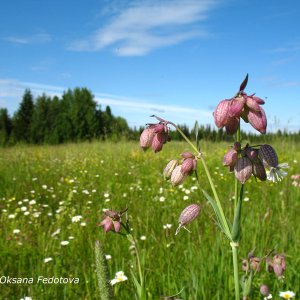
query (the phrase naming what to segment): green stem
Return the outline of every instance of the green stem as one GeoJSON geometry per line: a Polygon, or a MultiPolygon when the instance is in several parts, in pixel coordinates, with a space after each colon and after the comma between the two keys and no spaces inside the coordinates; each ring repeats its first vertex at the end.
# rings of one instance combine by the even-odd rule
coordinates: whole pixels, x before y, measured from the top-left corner
{"type": "Polygon", "coordinates": [[[239,244],[231,242],[230,244],[232,248],[233,264],[234,270],[234,274],[235,292],[235,300],[240,300],[240,293],[239,282],[238,265],[238,245],[239,244]]]}
{"type": "Polygon", "coordinates": [[[182,136],[186,141],[196,152],[198,157],[200,157],[208,179],[213,193],[215,199],[220,213],[222,224],[226,235],[230,240],[231,232],[228,224],[219,198],[214,184],[208,168],[207,167],[206,163],[201,153],[197,148],[182,131],[177,125],[171,122],[168,123],[170,124],[175,127],[175,128],[182,136]]]}
{"type": "MultiPolygon", "coordinates": [[[[234,208],[236,208],[237,203],[239,196],[238,186],[239,184],[237,178],[235,178],[235,193],[234,204],[234,208]]],[[[236,133],[236,142],[241,142],[241,133],[240,126],[239,124],[238,129],[236,133]]]]}

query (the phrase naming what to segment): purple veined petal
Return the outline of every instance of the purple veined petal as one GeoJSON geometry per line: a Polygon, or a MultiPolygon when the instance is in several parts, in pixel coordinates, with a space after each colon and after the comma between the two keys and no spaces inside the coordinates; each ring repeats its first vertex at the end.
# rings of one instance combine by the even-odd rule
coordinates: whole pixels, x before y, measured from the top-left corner
{"type": "Polygon", "coordinates": [[[275,150],[271,145],[265,144],[261,146],[259,150],[259,156],[263,163],[267,165],[267,167],[272,167],[276,168],[278,165],[278,158],[277,154],[275,150]]]}
{"type": "Polygon", "coordinates": [[[121,227],[121,223],[118,221],[114,221],[113,223],[115,232],[119,233],[118,232],[120,231],[121,227]]]}
{"type": "Polygon", "coordinates": [[[182,183],[186,177],[186,175],[184,175],[181,171],[181,165],[177,165],[179,166],[176,166],[171,175],[171,182],[173,186],[176,186],[182,183]]]}
{"type": "Polygon", "coordinates": [[[217,106],[213,114],[216,126],[219,128],[221,128],[225,126],[229,117],[229,112],[230,100],[224,99],[226,100],[222,100],[217,106]]]}
{"type": "Polygon", "coordinates": [[[182,154],[181,152],[181,157],[186,158],[184,159],[189,158],[194,158],[195,156],[190,152],[183,152],[182,154]]]}

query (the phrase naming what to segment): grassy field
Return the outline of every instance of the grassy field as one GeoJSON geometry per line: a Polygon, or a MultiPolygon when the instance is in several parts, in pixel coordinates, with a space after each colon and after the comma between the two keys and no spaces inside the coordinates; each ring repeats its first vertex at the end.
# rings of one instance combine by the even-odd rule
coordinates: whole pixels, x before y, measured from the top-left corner
{"type": "MultiPolygon", "coordinates": [[[[111,280],[117,271],[123,271],[129,280],[114,285],[115,299],[128,300],[137,299],[131,273],[137,274],[136,258],[127,239],[111,232],[106,233],[97,225],[103,219],[103,208],[120,210],[128,206],[128,216],[141,254],[148,299],[159,299],[163,296],[173,295],[183,289],[178,298],[187,300],[206,299],[233,299],[234,287],[232,272],[231,251],[229,243],[216,226],[212,209],[205,199],[193,176],[189,177],[182,186],[173,188],[169,181],[164,181],[162,171],[167,162],[189,148],[185,143],[168,143],[160,153],[142,152],[137,143],[95,143],[90,143],[55,146],[21,146],[0,150],[0,223],[1,229],[0,252],[1,299],[19,299],[27,295],[35,299],[99,299],[95,268],[94,244],[99,239],[106,254],[112,257],[107,261],[111,280]],[[183,208],[192,203],[199,203],[203,209],[197,220],[189,226],[191,233],[183,230],[175,236],[178,217],[183,208]],[[79,283],[55,284],[37,283],[38,276],[51,277],[79,278],[79,283]],[[33,278],[33,284],[4,283],[8,276],[14,278],[33,278]],[[79,222],[72,222],[72,216],[83,216],[79,222]],[[164,229],[165,224],[172,224],[172,228],[164,229]]],[[[274,184],[269,182],[259,183],[252,178],[245,186],[242,225],[242,238],[240,246],[240,258],[247,257],[247,253],[254,248],[256,256],[262,257],[271,249],[275,248],[277,253],[284,253],[288,262],[284,280],[280,281],[273,274],[265,272],[265,264],[255,278],[253,299],[262,299],[258,292],[261,282],[270,286],[274,299],[279,299],[278,292],[289,289],[299,294],[300,270],[299,246],[300,234],[299,216],[300,212],[300,188],[292,185],[291,175],[300,173],[300,143],[278,141],[273,146],[277,151],[281,162],[288,162],[290,166],[288,177],[280,183],[274,184]]],[[[234,193],[234,178],[221,163],[228,144],[203,143],[201,146],[227,214],[232,217],[232,197],[234,193]]],[[[200,186],[211,193],[201,165],[199,165],[200,186]]]]}

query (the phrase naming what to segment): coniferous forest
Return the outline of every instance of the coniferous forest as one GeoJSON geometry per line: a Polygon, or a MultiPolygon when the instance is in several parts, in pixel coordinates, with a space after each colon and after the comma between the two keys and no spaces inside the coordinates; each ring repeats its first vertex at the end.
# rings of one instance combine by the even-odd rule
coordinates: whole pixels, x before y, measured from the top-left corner
{"type": "MultiPolygon", "coordinates": [[[[137,140],[143,128],[130,128],[126,120],[119,116],[114,116],[109,106],[104,109],[96,102],[92,93],[86,88],[76,88],[65,91],[61,97],[55,96],[52,97],[45,94],[39,95],[34,99],[32,92],[28,89],[25,90],[18,109],[11,117],[6,108],[0,108],[0,146],[7,146],[19,143],[34,144],[60,144],[70,142],[74,142],[98,140],[110,140],[117,141],[121,139],[126,140],[137,140]]],[[[230,136],[222,129],[213,128],[209,125],[202,125],[198,128],[198,136],[199,140],[220,141],[231,141],[230,136]]],[[[243,136],[248,140],[265,141],[284,136],[294,140],[299,140],[300,136],[300,132],[296,132],[292,133],[285,130],[278,130],[277,132],[268,134],[262,137],[256,135],[252,133],[243,132],[243,136]]],[[[193,137],[194,130],[183,124],[179,126],[188,138],[193,137]]],[[[182,140],[181,136],[175,131],[170,134],[172,140],[182,140]]]]}

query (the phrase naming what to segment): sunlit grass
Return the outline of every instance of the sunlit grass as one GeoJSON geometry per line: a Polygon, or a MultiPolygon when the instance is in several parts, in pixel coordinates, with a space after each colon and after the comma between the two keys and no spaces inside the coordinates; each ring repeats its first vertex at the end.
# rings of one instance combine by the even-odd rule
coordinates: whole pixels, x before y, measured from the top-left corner
{"type": "MultiPolygon", "coordinates": [[[[123,271],[129,279],[114,286],[116,299],[134,299],[135,292],[130,270],[136,273],[135,256],[130,252],[128,240],[110,232],[105,234],[99,224],[103,216],[103,209],[121,210],[128,206],[128,214],[144,263],[148,299],[158,299],[162,296],[173,295],[184,289],[178,297],[186,300],[205,299],[232,299],[234,286],[231,268],[231,255],[227,240],[218,231],[212,210],[203,196],[194,176],[189,177],[181,186],[175,188],[162,178],[162,170],[170,159],[179,158],[180,153],[189,149],[185,143],[168,143],[160,153],[142,152],[136,143],[94,143],[55,146],[21,146],[0,150],[0,172],[1,276],[34,278],[34,284],[1,284],[2,299],[19,299],[28,295],[35,299],[97,299],[97,281],[95,269],[94,246],[98,239],[106,255],[112,256],[107,262],[112,280],[118,271],[123,271]],[[198,203],[203,208],[197,221],[188,226],[192,234],[183,230],[175,237],[178,217],[183,208],[192,203],[198,203]],[[37,284],[38,276],[51,277],[79,278],[79,284],[37,284]]],[[[278,281],[273,274],[262,273],[255,278],[256,298],[261,283],[269,284],[271,290],[292,290],[299,293],[299,256],[298,245],[300,229],[298,219],[300,204],[300,188],[292,184],[291,175],[300,173],[300,159],[299,144],[278,142],[273,145],[278,152],[281,161],[290,163],[289,177],[279,183],[258,183],[252,178],[246,185],[243,207],[242,236],[239,258],[246,257],[248,252],[255,248],[256,256],[262,256],[275,247],[276,252],[286,254],[288,264],[284,282],[278,281]]],[[[234,192],[233,177],[221,163],[228,144],[203,143],[201,146],[228,216],[233,217],[232,206],[234,192]]],[[[199,165],[200,186],[210,193],[209,186],[199,165]]]]}

